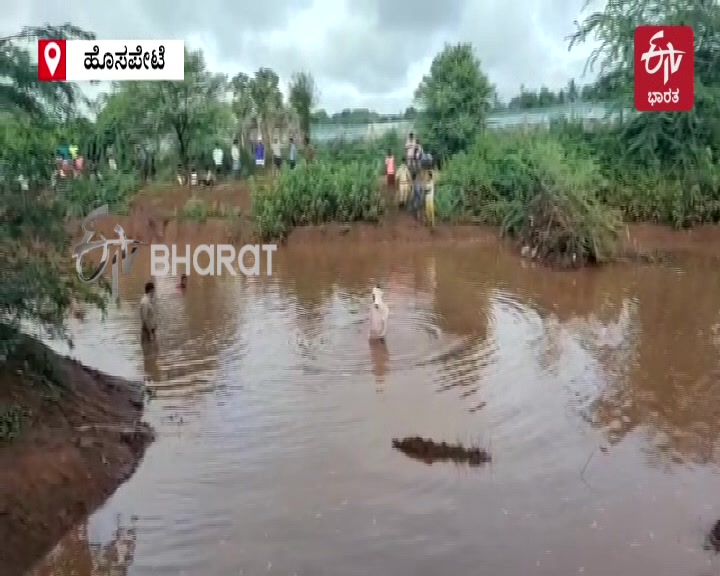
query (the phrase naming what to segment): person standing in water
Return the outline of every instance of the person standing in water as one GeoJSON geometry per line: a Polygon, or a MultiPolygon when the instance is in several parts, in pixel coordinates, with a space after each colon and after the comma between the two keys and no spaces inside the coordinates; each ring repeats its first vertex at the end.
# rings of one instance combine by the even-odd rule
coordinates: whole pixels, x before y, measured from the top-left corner
{"type": "Polygon", "coordinates": [[[147,343],[156,341],[157,319],[157,315],[155,295],[155,287],[153,282],[147,282],[145,285],[145,292],[140,302],[140,314],[142,327],[141,332],[142,341],[147,343]]]}
{"type": "Polygon", "coordinates": [[[184,293],[187,287],[188,278],[186,274],[182,274],[178,286],[179,291],[183,293],[184,293]]]}

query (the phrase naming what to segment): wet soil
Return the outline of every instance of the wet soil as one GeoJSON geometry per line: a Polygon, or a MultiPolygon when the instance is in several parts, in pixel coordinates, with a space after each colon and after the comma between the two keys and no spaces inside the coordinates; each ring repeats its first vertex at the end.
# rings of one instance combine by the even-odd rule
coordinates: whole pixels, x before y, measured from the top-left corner
{"type": "Polygon", "coordinates": [[[97,508],[134,472],[153,436],[152,430],[141,421],[144,403],[144,393],[141,387],[125,380],[108,376],[70,359],[59,356],[37,341],[27,339],[22,345],[22,359],[0,365],[0,416],[5,423],[5,437],[0,439],[0,562],[3,576],[21,576],[74,525],[97,508]],[[9,427],[10,418],[15,424],[9,427]]]}
{"type": "Polygon", "coordinates": [[[445,442],[438,442],[420,437],[407,437],[403,439],[392,439],[392,447],[412,458],[430,464],[441,461],[451,461],[458,464],[466,464],[472,467],[477,467],[491,461],[491,455],[486,451],[478,447],[466,447],[461,444],[449,444],[445,442]]]}

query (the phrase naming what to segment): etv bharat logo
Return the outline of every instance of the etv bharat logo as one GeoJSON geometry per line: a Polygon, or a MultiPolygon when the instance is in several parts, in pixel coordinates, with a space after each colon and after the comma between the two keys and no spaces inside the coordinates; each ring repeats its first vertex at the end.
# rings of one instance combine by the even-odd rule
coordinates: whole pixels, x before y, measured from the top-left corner
{"type": "Polygon", "coordinates": [[[138,248],[146,243],[126,238],[124,230],[119,224],[115,225],[114,230],[118,237],[117,239],[107,239],[101,234],[87,228],[92,223],[99,218],[109,215],[108,206],[104,205],[92,211],[82,222],[82,228],[84,235],[81,243],[74,248],[73,257],[76,261],[76,268],[79,278],[86,283],[96,282],[106,269],[110,256],[111,248],[116,248],[112,258],[111,281],[112,299],[117,302],[119,293],[119,262],[122,262],[122,274],[131,273],[138,248]],[[84,256],[96,250],[102,250],[99,263],[95,270],[87,277],[85,276],[82,262],[84,256]],[[100,239],[92,241],[96,233],[100,239]]]}
{"type": "Polygon", "coordinates": [[[634,48],[634,97],[636,110],[643,112],[671,112],[690,111],[694,104],[694,33],[690,26],[640,26],[635,29],[634,48]]]}

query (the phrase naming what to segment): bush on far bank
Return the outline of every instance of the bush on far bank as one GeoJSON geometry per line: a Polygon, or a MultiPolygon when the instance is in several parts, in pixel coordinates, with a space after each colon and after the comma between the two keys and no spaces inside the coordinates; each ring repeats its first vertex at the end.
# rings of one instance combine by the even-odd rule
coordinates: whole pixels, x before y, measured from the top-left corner
{"type": "Polygon", "coordinates": [[[674,154],[657,152],[658,158],[647,159],[641,150],[635,148],[621,126],[609,125],[587,129],[580,124],[561,121],[553,123],[550,133],[564,143],[565,147],[596,159],[607,181],[607,185],[599,194],[601,201],[621,211],[624,220],[628,222],[649,222],[683,228],[702,223],[720,223],[720,158],[714,157],[710,147],[695,153],[691,150],[683,157],[670,161],[674,154]],[[664,163],[660,160],[663,156],[667,157],[664,163]]]}
{"type": "Polygon", "coordinates": [[[527,133],[488,133],[477,140],[471,150],[457,154],[448,161],[436,195],[436,211],[440,219],[457,222],[473,222],[500,226],[504,233],[518,240],[540,259],[568,265],[580,265],[589,261],[603,261],[613,255],[621,222],[618,211],[600,202],[599,195],[607,184],[597,161],[567,149],[558,138],[542,132],[527,133]]]}
{"type": "Polygon", "coordinates": [[[330,222],[378,221],[384,210],[383,200],[378,185],[378,169],[373,163],[356,161],[350,162],[324,161],[319,159],[311,164],[299,163],[295,169],[283,168],[277,177],[266,181],[252,180],[252,208],[258,232],[264,240],[284,237],[292,227],[330,222]]]}

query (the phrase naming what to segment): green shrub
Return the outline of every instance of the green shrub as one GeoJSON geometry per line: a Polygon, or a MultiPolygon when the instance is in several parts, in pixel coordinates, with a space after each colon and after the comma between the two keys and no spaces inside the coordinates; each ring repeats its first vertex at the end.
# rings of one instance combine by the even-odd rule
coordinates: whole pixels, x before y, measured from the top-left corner
{"type": "Polygon", "coordinates": [[[194,194],[192,197],[188,199],[183,208],[182,217],[195,221],[201,222],[205,222],[209,215],[209,210],[205,203],[194,194]]]}
{"type": "Polygon", "coordinates": [[[341,139],[319,144],[316,148],[317,158],[322,161],[341,162],[360,162],[370,164],[376,167],[377,173],[381,174],[384,170],[384,159],[388,150],[392,150],[398,163],[404,156],[404,139],[395,131],[391,131],[374,140],[345,140],[341,139]]]}
{"type": "Polygon", "coordinates": [[[110,211],[116,213],[125,211],[129,200],[138,189],[138,179],[132,172],[111,172],[103,175],[102,180],[94,180],[86,177],[79,179],[70,179],[58,181],[56,185],[56,192],[61,202],[65,205],[68,217],[82,218],[95,208],[107,204],[110,211]]]}
{"type": "Polygon", "coordinates": [[[263,182],[252,179],[252,195],[253,213],[259,234],[265,239],[283,237],[292,227],[329,222],[377,221],[383,212],[383,202],[378,186],[378,176],[374,166],[360,162],[331,162],[319,160],[308,165],[300,164],[294,170],[283,169],[277,178],[263,182]]]}
{"type": "Polygon", "coordinates": [[[21,433],[25,420],[30,414],[26,408],[16,404],[0,405],[0,442],[9,442],[16,439],[21,433]]]}
{"type": "Polygon", "coordinates": [[[241,214],[239,207],[232,207],[216,201],[209,204],[195,194],[185,203],[180,217],[198,222],[204,222],[209,218],[221,218],[231,220],[239,218],[241,214]]]}
{"type": "Polygon", "coordinates": [[[562,264],[581,264],[587,261],[602,261],[613,254],[620,223],[618,212],[600,203],[598,193],[606,188],[607,184],[598,163],[587,155],[571,151],[558,138],[546,134],[490,134],[480,139],[470,151],[452,157],[444,169],[436,197],[436,210],[439,218],[457,221],[471,221],[501,226],[504,233],[518,239],[542,259],[562,264]]]}
{"type": "Polygon", "coordinates": [[[679,228],[701,223],[720,221],[720,168],[710,149],[699,155],[687,165],[677,162],[671,164],[667,151],[657,151],[656,160],[649,160],[634,149],[626,127],[619,125],[600,126],[589,129],[578,123],[558,122],[551,127],[552,134],[560,140],[566,148],[572,150],[577,154],[594,158],[599,164],[607,183],[598,195],[599,199],[604,203],[621,211],[624,219],[630,222],[638,221],[672,225],[679,228]]]}

